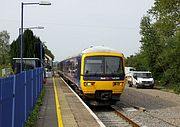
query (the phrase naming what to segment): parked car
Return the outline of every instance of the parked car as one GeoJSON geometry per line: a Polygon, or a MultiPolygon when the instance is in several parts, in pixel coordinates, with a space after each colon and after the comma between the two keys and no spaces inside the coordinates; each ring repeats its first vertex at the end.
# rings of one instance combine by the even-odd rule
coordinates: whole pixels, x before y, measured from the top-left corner
{"type": "Polygon", "coordinates": [[[154,86],[154,80],[152,76],[151,72],[147,71],[131,71],[130,73],[126,75],[128,84],[129,84],[129,87],[135,86],[136,88],[143,87],[148,87],[153,88],[154,86]]]}

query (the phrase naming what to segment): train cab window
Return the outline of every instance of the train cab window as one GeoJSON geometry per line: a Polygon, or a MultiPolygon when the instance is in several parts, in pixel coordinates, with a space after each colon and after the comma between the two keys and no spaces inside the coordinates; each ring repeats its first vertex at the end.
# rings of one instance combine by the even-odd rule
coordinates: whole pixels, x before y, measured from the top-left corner
{"type": "Polygon", "coordinates": [[[123,72],[122,63],[122,62],[119,57],[105,57],[105,74],[119,74],[123,72]]]}
{"type": "Polygon", "coordinates": [[[85,66],[84,73],[87,74],[103,74],[103,61],[102,57],[86,57],[85,60],[85,66]]]}
{"type": "Polygon", "coordinates": [[[123,69],[123,65],[122,58],[114,56],[89,56],[91,57],[86,57],[85,59],[84,74],[87,75],[99,75],[103,76],[112,75],[120,75],[122,74],[123,76],[124,72],[123,69]]]}

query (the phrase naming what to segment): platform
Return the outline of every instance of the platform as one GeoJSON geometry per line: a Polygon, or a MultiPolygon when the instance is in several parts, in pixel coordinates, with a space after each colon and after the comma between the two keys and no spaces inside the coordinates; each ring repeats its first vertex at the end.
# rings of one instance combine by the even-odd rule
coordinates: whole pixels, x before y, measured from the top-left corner
{"type": "Polygon", "coordinates": [[[93,114],[93,113],[88,110],[81,102],[78,98],[70,89],[66,84],[61,78],[48,78],[46,84],[44,85],[46,89],[46,91],[43,104],[40,111],[39,118],[37,122],[37,127],[85,127],[98,127],[103,126],[99,120],[93,114]]]}

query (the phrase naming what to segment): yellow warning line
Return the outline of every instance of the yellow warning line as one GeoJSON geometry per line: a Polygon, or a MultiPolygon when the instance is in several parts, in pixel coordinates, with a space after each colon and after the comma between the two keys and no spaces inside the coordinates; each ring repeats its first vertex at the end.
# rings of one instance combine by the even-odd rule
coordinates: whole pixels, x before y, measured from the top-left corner
{"type": "Polygon", "coordinates": [[[56,86],[56,82],[53,76],[54,91],[55,95],[56,109],[57,117],[58,123],[58,127],[63,127],[62,117],[61,116],[60,105],[57,92],[56,86]]]}

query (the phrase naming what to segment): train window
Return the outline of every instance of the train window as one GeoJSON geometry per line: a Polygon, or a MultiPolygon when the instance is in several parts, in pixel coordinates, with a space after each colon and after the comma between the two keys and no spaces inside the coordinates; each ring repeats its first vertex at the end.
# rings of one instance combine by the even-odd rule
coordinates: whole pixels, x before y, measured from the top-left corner
{"type": "Polygon", "coordinates": [[[103,74],[103,58],[101,57],[86,57],[85,60],[85,68],[84,71],[85,69],[85,74],[103,74]]]}
{"type": "Polygon", "coordinates": [[[123,72],[122,63],[122,62],[119,57],[105,57],[105,74],[119,74],[123,72]]]}
{"type": "Polygon", "coordinates": [[[91,75],[116,75],[123,74],[123,67],[122,58],[114,56],[89,56],[91,57],[86,57],[85,59],[84,74],[91,75]]]}

